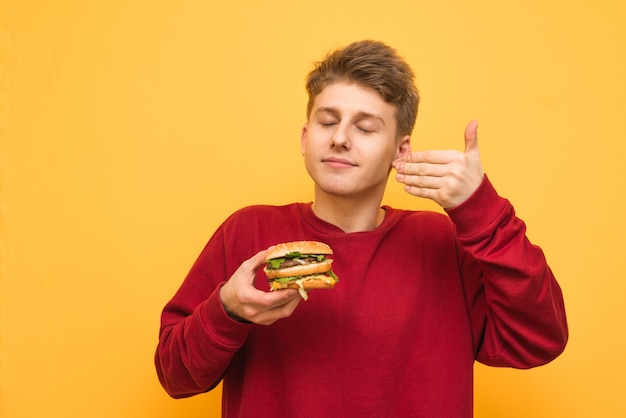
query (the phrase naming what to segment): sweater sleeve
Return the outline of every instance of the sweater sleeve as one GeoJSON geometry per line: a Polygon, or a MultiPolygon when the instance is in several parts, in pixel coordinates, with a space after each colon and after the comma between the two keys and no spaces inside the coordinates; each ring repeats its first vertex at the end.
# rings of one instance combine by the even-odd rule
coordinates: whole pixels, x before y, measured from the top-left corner
{"type": "Polygon", "coordinates": [[[222,230],[218,230],[209,242],[188,274],[182,285],[170,302],[165,306],[162,313],[159,339],[155,356],[155,365],[160,382],[170,396],[177,398],[187,397],[210,390],[220,382],[233,356],[245,342],[251,325],[235,321],[227,315],[221,303],[220,289],[230,273],[225,269],[223,243],[220,238],[222,230]]]}
{"type": "Polygon", "coordinates": [[[526,235],[526,226],[516,215],[510,203],[498,195],[486,176],[479,189],[463,204],[447,212],[456,228],[457,241],[460,246],[462,273],[474,334],[477,360],[487,365],[526,368],[542,365],[554,359],[564,350],[568,337],[568,333],[562,292],[540,248],[530,243],[526,235]]]}

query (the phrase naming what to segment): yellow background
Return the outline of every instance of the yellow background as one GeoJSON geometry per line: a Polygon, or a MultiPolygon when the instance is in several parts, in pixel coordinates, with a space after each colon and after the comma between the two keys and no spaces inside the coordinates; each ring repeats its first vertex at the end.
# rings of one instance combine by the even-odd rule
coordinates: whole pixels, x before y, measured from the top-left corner
{"type": "MultiPolygon", "coordinates": [[[[186,400],[171,400],[159,386],[152,364],[161,308],[174,293],[209,236],[228,214],[244,205],[312,200],[312,185],[303,168],[298,143],[305,110],[304,77],[313,62],[330,49],[360,38],[380,39],[396,47],[415,69],[423,99],[414,136],[414,149],[463,147],[463,127],[472,117],[480,120],[479,138],[485,169],[501,194],[509,198],[528,225],[530,238],[544,249],[565,293],[572,338],[564,354],[548,366],[528,371],[476,367],[476,417],[626,417],[626,313],[624,264],[626,152],[626,3],[620,0],[430,1],[320,0],[301,4],[292,0],[243,1],[5,0],[0,3],[0,275],[0,417],[218,417],[220,390],[186,400]]],[[[432,203],[411,198],[392,181],[384,203],[403,208],[436,209],[432,203]]]]}

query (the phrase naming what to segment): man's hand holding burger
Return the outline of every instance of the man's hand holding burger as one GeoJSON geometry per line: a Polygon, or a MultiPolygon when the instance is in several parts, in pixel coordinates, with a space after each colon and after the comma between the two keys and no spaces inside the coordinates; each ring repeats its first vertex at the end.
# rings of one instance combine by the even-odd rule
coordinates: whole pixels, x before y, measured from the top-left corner
{"type": "Polygon", "coordinates": [[[220,290],[221,301],[227,313],[233,318],[240,321],[246,321],[263,325],[269,325],[280,319],[288,317],[292,314],[302,299],[296,289],[287,289],[276,292],[265,292],[254,287],[256,271],[266,263],[266,250],[263,250],[244,262],[242,264],[228,281],[220,290]]]}

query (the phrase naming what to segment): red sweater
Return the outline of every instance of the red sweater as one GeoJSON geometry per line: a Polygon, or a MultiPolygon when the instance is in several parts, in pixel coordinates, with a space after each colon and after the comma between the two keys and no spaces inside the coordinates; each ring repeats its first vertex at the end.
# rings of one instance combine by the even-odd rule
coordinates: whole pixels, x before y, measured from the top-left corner
{"type": "MultiPolygon", "coordinates": [[[[568,336],[562,294],[539,248],[530,244],[525,235],[525,226],[506,199],[499,197],[487,179],[472,197],[460,206],[445,214],[398,210],[387,207],[384,221],[376,230],[348,234],[314,216],[310,204],[247,207],[234,214],[215,232],[175,296],[164,308],[155,364],[162,384],[172,397],[186,397],[210,390],[223,379],[223,417],[471,417],[473,413],[473,362],[477,360],[488,365],[527,368],[547,363],[563,351],[568,336]],[[302,301],[292,316],[268,326],[240,323],[228,318],[219,300],[219,288],[246,259],[275,243],[296,240],[318,240],[328,243],[334,251],[333,269],[341,279],[334,289],[311,291],[309,301],[302,301]]],[[[267,282],[262,271],[258,272],[257,287],[267,290],[267,282]]]]}

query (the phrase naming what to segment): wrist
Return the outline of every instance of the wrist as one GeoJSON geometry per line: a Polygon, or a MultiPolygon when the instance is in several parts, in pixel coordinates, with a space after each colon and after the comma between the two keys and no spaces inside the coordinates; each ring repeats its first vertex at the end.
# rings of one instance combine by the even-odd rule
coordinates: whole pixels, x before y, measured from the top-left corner
{"type": "MultiPolygon", "coordinates": [[[[221,304],[223,309],[227,316],[237,322],[245,324],[250,324],[251,322],[241,317],[234,313],[232,309],[230,309],[228,305],[225,301],[224,299],[225,287],[228,285],[226,284],[220,288],[219,295],[221,304]]],[[[227,289],[226,292],[227,294],[227,289]]]]}

